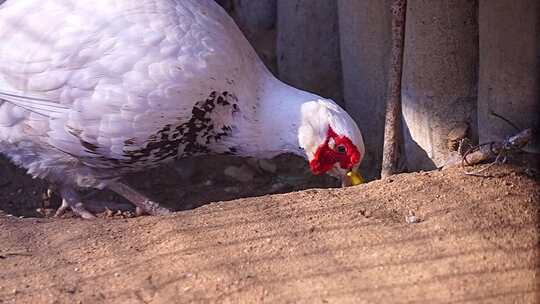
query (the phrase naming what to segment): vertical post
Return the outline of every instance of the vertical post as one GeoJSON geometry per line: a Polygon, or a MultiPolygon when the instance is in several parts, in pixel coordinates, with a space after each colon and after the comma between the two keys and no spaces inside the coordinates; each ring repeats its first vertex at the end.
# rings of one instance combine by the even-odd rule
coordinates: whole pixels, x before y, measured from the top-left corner
{"type": "Polygon", "coordinates": [[[389,75],[387,102],[386,110],[384,140],[381,176],[383,178],[392,175],[398,172],[398,167],[400,155],[401,129],[401,85],[403,66],[405,27],[407,0],[395,0],[391,7],[392,19],[392,38],[391,61],[389,75]]]}

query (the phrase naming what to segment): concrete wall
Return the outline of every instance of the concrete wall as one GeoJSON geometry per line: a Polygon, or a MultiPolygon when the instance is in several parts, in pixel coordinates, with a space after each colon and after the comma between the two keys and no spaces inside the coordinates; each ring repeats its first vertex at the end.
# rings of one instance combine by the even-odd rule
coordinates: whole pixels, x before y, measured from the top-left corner
{"type": "MultiPolygon", "coordinates": [[[[490,114],[491,111],[503,116],[518,125],[519,129],[533,127],[538,132],[540,125],[540,0],[480,0],[479,18],[480,30],[480,67],[478,113],[479,136],[482,142],[504,139],[508,136],[516,133],[513,127],[502,120],[490,114]]],[[[540,153],[539,141],[536,141],[532,149],[540,153]]]]}
{"type": "Polygon", "coordinates": [[[277,33],[277,56],[279,76],[281,80],[293,86],[316,93],[324,97],[331,98],[338,103],[342,103],[342,77],[339,44],[339,33],[337,9],[337,2],[325,0],[278,0],[277,10],[278,14],[277,33]]]}
{"type": "Polygon", "coordinates": [[[277,17],[276,0],[259,0],[255,1],[251,0],[232,0],[233,16],[243,32],[249,37],[255,32],[263,30],[271,30],[275,28],[276,19],[277,17]]]}
{"type": "Polygon", "coordinates": [[[276,0],[216,0],[231,16],[237,24],[268,68],[277,76],[276,41],[277,4],[276,0]]]}
{"type": "Polygon", "coordinates": [[[432,169],[445,163],[449,154],[447,146],[447,135],[452,129],[461,124],[466,123],[475,131],[476,113],[478,43],[476,15],[477,9],[475,1],[465,0],[417,0],[408,2],[402,88],[402,109],[403,113],[406,162],[408,170],[432,169]]]}
{"type": "Polygon", "coordinates": [[[373,178],[379,175],[381,166],[386,98],[388,65],[389,61],[391,41],[391,19],[390,10],[391,0],[338,0],[341,43],[341,53],[343,72],[344,97],[346,109],[356,120],[363,134],[366,147],[366,153],[361,170],[369,178],[373,178]]]}

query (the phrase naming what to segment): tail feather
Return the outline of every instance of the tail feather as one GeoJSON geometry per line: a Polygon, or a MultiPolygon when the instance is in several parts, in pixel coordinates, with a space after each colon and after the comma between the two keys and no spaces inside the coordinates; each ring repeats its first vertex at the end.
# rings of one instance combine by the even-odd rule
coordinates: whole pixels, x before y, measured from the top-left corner
{"type": "Polygon", "coordinates": [[[34,113],[51,118],[58,118],[62,116],[71,110],[70,106],[63,105],[57,102],[47,99],[3,91],[0,90],[0,99],[34,113]]]}

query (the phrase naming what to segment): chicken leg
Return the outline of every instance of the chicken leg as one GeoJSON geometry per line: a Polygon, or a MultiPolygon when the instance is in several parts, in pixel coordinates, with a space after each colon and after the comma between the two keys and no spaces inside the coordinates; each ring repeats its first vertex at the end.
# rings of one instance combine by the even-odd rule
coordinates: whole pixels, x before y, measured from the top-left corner
{"type": "Polygon", "coordinates": [[[116,181],[108,183],[107,187],[114,192],[122,196],[128,200],[137,207],[138,211],[142,211],[144,213],[152,215],[165,215],[171,213],[170,210],[159,205],[159,203],[153,201],[124,183],[116,181]]]}

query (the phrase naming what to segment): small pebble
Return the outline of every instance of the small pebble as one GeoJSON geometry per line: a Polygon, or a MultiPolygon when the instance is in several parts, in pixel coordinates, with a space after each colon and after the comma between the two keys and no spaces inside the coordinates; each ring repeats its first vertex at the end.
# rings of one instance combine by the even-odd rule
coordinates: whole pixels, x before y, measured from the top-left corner
{"type": "Polygon", "coordinates": [[[234,166],[229,166],[224,170],[224,174],[229,177],[241,182],[249,182],[253,180],[255,174],[249,167],[245,166],[238,167],[234,166]]]}
{"type": "Polygon", "coordinates": [[[224,191],[228,193],[232,193],[235,194],[240,192],[240,188],[239,187],[231,186],[229,187],[227,187],[223,189],[224,191]]]}
{"type": "Polygon", "coordinates": [[[406,222],[409,224],[413,224],[421,222],[421,219],[415,215],[413,211],[409,211],[409,213],[405,218],[406,222]]]}
{"type": "Polygon", "coordinates": [[[259,167],[265,171],[269,172],[270,173],[275,173],[277,170],[277,166],[272,162],[268,160],[262,159],[258,161],[259,167]]]}
{"type": "Polygon", "coordinates": [[[531,177],[535,177],[537,175],[537,171],[531,168],[528,168],[524,170],[524,172],[527,176],[531,177]]]}
{"type": "Polygon", "coordinates": [[[278,183],[272,184],[271,188],[273,192],[274,191],[278,191],[283,189],[287,187],[287,185],[283,183],[279,182],[278,183]]]}
{"type": "Polygon", "coordinates": [[[113,215],[113,211],[107,208],[106,208],[105,212],[104,212],[107,217],[112,217],[113,215]]]}

